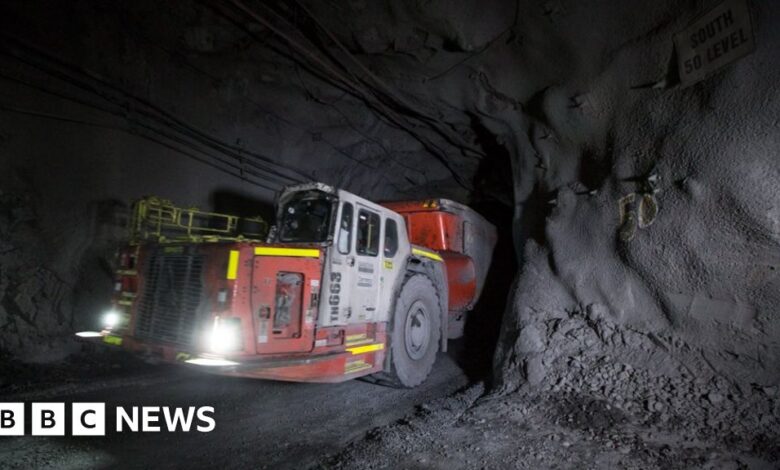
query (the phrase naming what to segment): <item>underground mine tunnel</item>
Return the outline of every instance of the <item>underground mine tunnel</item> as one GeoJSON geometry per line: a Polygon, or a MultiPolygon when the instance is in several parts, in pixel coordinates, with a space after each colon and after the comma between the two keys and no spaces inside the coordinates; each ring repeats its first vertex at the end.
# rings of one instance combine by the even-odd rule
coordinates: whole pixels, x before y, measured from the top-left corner
{"type": "Polygon", "coordinates": [[[458,0],[330,0],[0,1],[0,468],[658,468],[780,468],[780,92],[780,3],[772,0],[458,0]]]}

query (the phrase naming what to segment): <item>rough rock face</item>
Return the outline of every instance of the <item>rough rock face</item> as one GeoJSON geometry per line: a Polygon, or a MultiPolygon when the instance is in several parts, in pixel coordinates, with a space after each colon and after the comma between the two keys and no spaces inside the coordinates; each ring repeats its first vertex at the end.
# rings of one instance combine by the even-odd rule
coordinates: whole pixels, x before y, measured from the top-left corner
{"type": "Polygon", "coordinates": [[[516,289],[511,315],[507,315],[497,368],[507,387],[525,381],[538,382],[563,359],[600,350],[645,368],[672,375],[726,378],[744,386],[752,383],[767,386],[780,382],[778,297],[777,254],[780,246],[778,113],[780,109],[774,84],[780,73],[780,64],[771,57],[780,40],[776,25],[780,18],[777,4],[752,2],[757,45],[755,53],[700,83],[684,89],[675,83],[671,37],[700,11],[675,4],[628,5],[623,2],[585,3],[558,17],[535,42],[558,45],[556,50],[573,59],[570,68],[539,93],[532,129],[528,142],[544,168],[536,170],[535,184],[552,202],[545,213],[544,231],[524,246],[524,264],[516,289]],[[653,225],[636,228],[642,198],[653,194],[656,215],[645,213],[653,225]],[[570,328],[592,328],[597,334],[591,343],[576,342],[570,328]],[[594,34],[590,22],[603,17],[609,26],[594,34]]]}
{"type": "Polygon", "coordinates": [[[14,193],[0,193],[0,332],[0,352],[23,350],[31,361],[54,359],[48,355],[52,348],[47,338],[41,338],[41,331],[55,331],[65,325],[69,306],[71,285],[45,263],[45,255],[33,248],[46,245],[34,227],[37,217],[28,198],[14,193]]]}

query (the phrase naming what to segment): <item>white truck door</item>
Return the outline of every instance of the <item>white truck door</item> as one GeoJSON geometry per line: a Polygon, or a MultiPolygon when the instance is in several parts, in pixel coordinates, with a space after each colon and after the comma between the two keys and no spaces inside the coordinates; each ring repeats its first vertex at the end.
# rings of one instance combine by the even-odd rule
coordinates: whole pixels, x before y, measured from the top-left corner
{"type": "Polygon", "coordinates": [[[356,261],[355,250],[355,207],[352,201],[342,201],[338,212],[334,244],[330,249],[330,258],[323,281],[323,294],[321,302],[324,307],[320,310],[326,314],[319,324],[327,326],[336,325],[341,325],[351,322],[353,308],[351,299],[353,287],[356,282],[354,273],[356,261]]]}
{"type": "Polygon", "coordinates": [[[383,217],[383,233],[382,260],[380,272],[380,295],[377,310],[377,315],[373,320],[377,322],[387,322],[391,317],[390,309],[394,307],[394,289],[405,271],[405,262],[410,252],[409,245],[404,227],[403,220],[398,216],[385,213],[383,217]]]}
{"type": "Polygon", "coordinates": [[[353,268],[353,279],[351,301],[352,316],[348,322],[353,323],[358,323],[374,321],[377,316],[377,307],[381,288],[379,280],[380,274],[380,252],[381,218],[379,212],[357,203],[356,208],[355,252],[356,258],[353,268]]]}

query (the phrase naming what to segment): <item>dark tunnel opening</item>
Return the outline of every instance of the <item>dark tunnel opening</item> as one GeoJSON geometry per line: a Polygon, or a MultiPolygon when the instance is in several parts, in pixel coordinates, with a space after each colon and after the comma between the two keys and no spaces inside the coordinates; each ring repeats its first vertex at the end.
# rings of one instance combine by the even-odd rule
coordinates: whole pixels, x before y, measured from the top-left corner
{"type": "Polygon", "coordinates": [[[517,271],[518,264],[513,241],[513,174],[510,154],[506,147],[500,143],[498,137],[483,125],[476,117],[472,115],[471,128],[475,132],[477,143],[484,149],[487,156],[481,162],[474,177],[474,189],[468,204],[497,228],[497,240],[486,281],[480,298],[467,319],[459,362],[471,381],[483,380],[490,386],[492,382],[492,362],[499,336],[502,320],[510,299],[510,289],[517,271]]]}

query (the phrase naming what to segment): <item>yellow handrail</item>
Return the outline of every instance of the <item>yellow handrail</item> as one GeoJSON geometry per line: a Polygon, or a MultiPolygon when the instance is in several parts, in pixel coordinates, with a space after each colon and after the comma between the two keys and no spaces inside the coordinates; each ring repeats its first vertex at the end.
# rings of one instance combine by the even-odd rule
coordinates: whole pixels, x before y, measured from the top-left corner
{"type": "Polygon", "coordinates": [[[246,241],[263,241],[267,234],[269,226],[261,217],[240,217],[233,215],[202,211],[197,208],[183,208],[176,206],[169,200],[152,196],[140,199],[134,203],[130,231],[130,242],[135,243],[151,240],[162,243],[171,242],[191,242],[246,241]],[[251,230],[246,225],[254,226],[251,230]]]}

